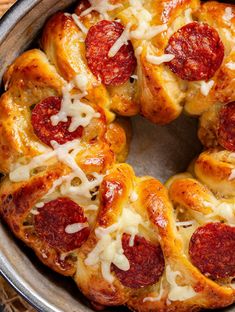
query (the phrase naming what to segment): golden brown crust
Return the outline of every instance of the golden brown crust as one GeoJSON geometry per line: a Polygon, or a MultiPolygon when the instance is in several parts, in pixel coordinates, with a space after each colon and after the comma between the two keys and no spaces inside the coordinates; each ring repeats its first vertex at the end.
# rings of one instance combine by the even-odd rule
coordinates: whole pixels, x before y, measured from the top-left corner
{"type": "Polygon", "coordinates": [[[235,180],[232,178],[230,178],[235,167],[235,163],[233,153],[223,150],[213,149],[205,152],[200,155],[195,163],[195,171],[196,177],[206,185],[213,191],[220,196],[234,196],[235,192],[234,191],[234,186],[235,180]]]}
{"type": "Polygon", "coordinates": [[[170,122],[178,117],[182,110],[182,102],[184,95],[179,88],[175,82],[175,78],[170,72],[170,71],[162,67],[151,64],[146,61],[146,55],[142,54],[140,60],[141,64],[139,77],[141,77],[139,83],[140,92],[141,110],[141,114],[148,119],[154,123],[161,124],[166,124],[170,122]]]}
{"type": "Polygon", "coordinates": [[[1,172],[8,173],[10,168],[11,164],[16,162],[21,156],[32,157],[40,153],[40,141],[34,134],[31,123],[31,115],[30,108],[37,103],[49,96],[60,96],[63,79],[56,73],[55,69],[51,66],[44,53],[38,50],[31,50],[20,56],[8,70],[3,78],[8,90],[0,99],[0,147],[1,151],[0,158],[1,162],[0,169],[1,172]]]}
{"type": "Polygon", "coordinates": [[[68,276],[72,276],[75,272],[75,263],[71,259],[64,261],[60,260],[61,252],[53,248],[48,244],[42,240],[38,236],[33,227],[34,221],[34,216],[29,212],[34,208],[36,203],[49,191],[52,186],[53,182],[62,176],[68,173],[68,168],[60,164],[47,167],[47,170],[32,177],[29,181],[25,182],[13,183],[7,178],[2,182],[0,190],[1,197],[0,206],[0,213],[16,236],[25,242],[29,246],[32,248],[43,263],[59,273],[68,276]]]}
{"type": "Polygon", "coordinates": [[[230,62],[234,62],[235,56],[233,49],[234,39],[235,38],[234,25],[235,21],[233,17],[228,23],[223,17],[226,9],[228,7],[232,8],[234,15],[235,7],[233,4],[224,4],[213,1],[209,1],[208,3],[204,3],[195,13],[195,17],[200,21],[208,24],[217,30],[224,45],[225,49],[225,55],[223,63],[212,79],[215,83],[207,96],[202,95],[198,86],[194,83],[190,83],[185,105],[186,112],[193,115],[200,115],[208,109],[218,102],[225,104],[235,100],[234,95],[234,71],[225,66],[230,62]]]}

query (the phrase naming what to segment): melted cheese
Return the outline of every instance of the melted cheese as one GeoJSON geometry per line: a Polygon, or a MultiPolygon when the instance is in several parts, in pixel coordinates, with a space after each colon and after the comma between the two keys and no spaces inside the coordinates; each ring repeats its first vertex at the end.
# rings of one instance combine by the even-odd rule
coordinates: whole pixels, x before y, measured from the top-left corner
{"type": "MultiPolygon", "coordinates": [[[[91,198],[91,191],[101,184],[103,176],[97,173],[93,173],[93,179],[89,180],[83,170],[80,168],[74,158],[81,149],[80,144],[77,146],[71,151],[71,148],[69,151],[65,145],[60,145],[55,141],[51,143],[56,152],[59,161],[60,161],[72,169],[72,173],[62,178],[60,191],[62,195],[71,195],[75,194],[85,196],[83,197],[91,198]],[[80,185],[73,185],[73,181],[78,178],[80,181],[80,185]]],[[[68,143],[72,143],[73,141],[68,143]]],[[[79,140],[74,140],[77,141],[79,140]]]]}
{"type": "Polygon", "coordinates": [[[139,46],[141,47],[139,47],[136,49],[135,50],[135,55],[137,59],[138,59],[140,55],[141,55],[143,51],[143,47],[139,46]]]}
{"type": "Polygon", "coordinates": [[[185,23],[188,24],[192,22],[193,22],[192,15],[192,9],[190,8],[188,9],[186,9],[184,13],[185,17],[185,23]]]}
{"type": "Polygon", "coordinates": [[[104,19],[109,20],[109,17],[108,12],[112,11],[120,7],[122,7],[122,4],[114,4],[116,5],[110,4],[111,3],[107,0],[89,0],[91,6],[87,9],[82,12],[80,16],[84,16],[87,15],[93,11],[96,11],[101,14],[104,19]]]}
{"type": "Polygon", "coordinates": [[[172,61],[175,57],[175,55],[171,54],[164,54],[160,56],[158,56],[152,55],[148,53],[146,56],[146,60],[150,63],[154,64],[155,65],[160,65],[160,64],[172,61]]]}
{"type": "Polygon", "coordinates": [[[51,144],[54,150],[52,150],[48,153],[37,156],[34,158],[26,165],[17,164],[14,170],[10,174],[10,180],[13,182],[19,182],[29,180],[32,170],[40,167],[45,165],[47,161],[55,157],[60,161],[72,169],[72,173],[66,176],[64,176],[55,181],[54,182],[52,188],[48,194],[50,194],[60,185],[60,191],[62,195],[72,195],[74,194],[83,196],[91,199],[91,191],[101,184],[103,176],[97,173],[93,173],[93,179],[89,180],[84,172],[78,165],[75,160],[75,157],[81,149],[80,140],[75,140],[60,146],[57,142],[53,141],[52,140],[51,144]],[[80,183],[79,185],[73,185],[73,181],[77,178],[79,179],[80,183]]]}
{"type": "Polygon", "coordinates": [[[99,118],[100,114],[96,112],[90,105],[81,102],[81,99],[87,94],[85,90],[88,82],[86,76],[82,75],[77,75],[73,81],[65,85],[62,90],[63,98],[61,104],[61,108],[59,112],[51,117],[51,121],[53,126],[57,126],[61,122],[67,122],[69,117],[71,117],[71,123],[68,130],[73,133],[79,126],[85,127],[88,126],[93,118],[99,118]],[[72,94],[74,87],[78,87],[84,93],[78,94],[72,94]]]}
{"type": "Polygon", "coordinates": [[[39,215],[39,212],[37,210],[33,209],[29,212],[33,215],[39,215]]]}
{"type": "Polygon", "coordinates": [[[131,24],[129,23],[126,27],[121,35],[113,45],[109,51],[108,56],[109,57],[114,57],[116,55],[123,45],[127,45],[130,38],[130,30],[131,24]]]}
{"type": "Polygon", "coordinates": [[[82,22],[81,22],[79,18],[76,14],[72,14],[72,17],[75,23],[82,32],[86,35],[88,32],[88,30],[82,22]]]}
{"type": "Polygon", "coordinates": [[[73,81],[74,85],[84,93],[82,94],[85,94],[88,86],[88,79],[86,75],[82,74],[77,74],[79,75],[76,75],[73,81]]]}
{"type": "Polygon", "coordinates": [[[31,171],[35,169],[44,165],[45,165],[46,162],[56,156],[56,152],[54,151],[52,151],[35,157],[26,165],[22,165],[20,162],[14,165],[9,175],[10,180],[13,182],[19,182],[26,181],[30,179],[31,171]]]}
{"type": "Polygon", "coordinates": [[[167,25],[165,24],[163,25],[151,26],[152,16],[144,7],[142,1],[143,0],[130,0],[131,11],[137,21],[137,25],[138,25],[136,29],[130,32],[130,37],[131,39],[144,40],[150,40],[162,32],[167,30],[167,25]]]}
{"type": "Polygon", "coordinates": [[[197,294],[191,286],[179,286],[176,281],[177,276],[181,276],[181,273],[178,271],[172,271],[170,265],[166,266],[166,278],[169,284],[169,288],[168,299],[171,301],[183,301],[193,297],[197,294]]]}
{"type": "Polygon", "coordinates": [[[161,281],[159,293],[157,297],[147,297],[143,299],[143,303],[148,302],[155,302],[160,301],[164,292],[163,282],[163,278],[162,277],[161,281]]]}
{"type": "Polygon", "coordinates": [[[231,62],[233,61],[229,62],[225,65],[225,66],[231,70],[235,70],[235,62],[231,62]]]}
{"type": "Polygon", "coordinates": [[[151,26],[152,16],[148,11],[144,8],[141,0],[130,0],[130,8],[132,15],[136,18],[137,22],[137,29],[131,30],[133,23],[128,23],[124,30],[122,34],[117,40],[111,48],[108,55],[110,57],[114,57],[123,45],[128,43],[128,40],[134,39],[141,40],[150,40],[159,34],[167,30],[167,26],[166,24],[154,26],[151,26]]]}
{"type": "Polygon", "coordinates": [[[134,191],[133,191],[130,196],[130,200],[132,203],[137,201],[138,199],[138,194],[134,191]]]}
{"type": "Polygon", "coordinates": [[[35,207],[40,208],[44,207],[44,203],[42,202],[40,202],[36,204],[35,207]]]}
{"type": "Polygon", "coordinates": [[[234,16],[233,12],[231,7],[226,7],[225,10],[223,17],[223,19],[225,22],[230,24],[232,19],[234,16]]]}
{"type": "Polygon", "coordinates": [[[150,40],[159,34],[167,30],[168,28],[166,24],[161,24],[163,25],[151,26],[149,29],[145,34],[145,40],[150,40]]]}
{"type": "Polygon", "coordinates": [[[131,78],[135,80],[138,80],[138,76],[136,75],[132,75],[131,78]]]}
{"type": "Polygon", "coordinates": [[[86,209],[86,211],[97,211],[99,207],[97,206],[99,205],[90,204],[92,205],[88,205],[86,209]]]}
{"type": "Polygon", "coordinates": [[[70,234],[74,234],[79,232],[85,228],[89,227],[88,226],[88,224],[86,223],[76,223],[66,226],[65,231],[65,233],[70,234]]]}
{"type": "Polygon", "coordinates": [[[98,227],[95,231],[95,233],[98,239],[98,242],[94,249],[90,252],[85,261],[86,266],[92,266],[100,264],[102,273],[104,279],[110,283],[114,282],[114,277],[111,272],[110,268],[112,263],[120,269],[124,271],[128,271],[130,269],[130,265],[128,260],[124,254],[124,251],[122,247],[122,234],[126,233],[131,235],[130,242],[130,246],[134,246],[134,239],[136,235],[139,231],[138,229],[139,225],[144,223],[140,215],[130,209],[124,208],[122,214],[117,223],[114,224],[107,228],[98,227]]]}
{"type": "Polygon", "coordinates": [[[174,19],[170,25],[169,26],[167,32],[167,36],[170,37],[182,27],[187,24],[191,23],[194,21],[192,15],[192,10],[193,9],[189,8],[184,11],[184,12],[174,19]]]}
{"type": "Polygon", "coordinates": [[[196,218],[202,219],[198,221],[204,222],[206,218],[207,223],[208,222],[213,222],[214,220],[214,218],[221,218],[229,223],[229,224],[234,225],[235,225],[235,203],[234,201],[230,201],[220,200],[215,199],[215,200],[210,202],[204,201],[203,204],[205,207],[209,207],[212,211],[212,213],[205,215],[204,215],[200,218],[200,216],[196,216],[198,217],[196,218]]]}
{"type": "Polygon", "coordinates": [[[235,203],[221,202],[220,201],[217,205],[213,206],[212,207],[213,212],[210,214],[206,215],[207,220],[208,218],[219,217],[226,221],[231,225],[235,225],[235,203]]]}
{"type": "Polygon", "coordinates": [[[234,180],[235,178],[235,169],[231,170],[231,173],[229,177],[229,181],[234,180]]]}
{"type": "Polygon", "coordinates": [[[176,226],[179,227],[186,227],[191,226],[196,222],[194,220],[190,221],[178,222],[180,221],[176,222],[176,226]]]}
{"type": "Polygon", "coordinates": [[[212,88],[213,87],[215,82],[212,80],[211,80],[207,82],[205,81],[201,81],[200,84],[200,90],[202,94],[202,95],[207,96],[210,92],[212,88]]]}

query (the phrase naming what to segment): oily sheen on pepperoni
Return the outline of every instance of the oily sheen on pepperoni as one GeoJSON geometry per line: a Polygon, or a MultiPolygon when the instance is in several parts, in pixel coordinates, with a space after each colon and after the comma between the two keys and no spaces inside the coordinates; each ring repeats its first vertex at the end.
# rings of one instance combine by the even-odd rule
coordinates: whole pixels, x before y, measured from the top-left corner
{"type": "Polygon", "coordinates": [[[90,232],[89,228],[85,228],[80,231],[73,234],[69,234],[65,232],[66,226],[78,223],[86,223],[87,219],[84,215],[82,208],[75,203],[71,200],[67,198],[59,198],[57,199],[46,203],[43,207],[38,210],[39,214],[35,218],[35,230],[38,236],[52,247],[64,252],[70,251],[80,247],[87,239],[90,232]]]}
{"type": "Polygon", "coordinates": [[[69,128],[71,122],[71,118],[69,116],[67,122],[60,122],[57,126],[53,126],[51,122],[51,117],[59,112],[61,105],[61,99],[57,97],[48,97],[41,102],[36,105],[33,110],[31,120],[34,131],[37,136],[41,141],[49,146],[52,145],[49,143],[53,140],[60,144],[64,144],[69,141],[71,141],[82,136],[83,131],[83,127],[79,127],[73,132],[69,132],[68,128],[69,128]]]}
{"type": "Polygon", "coordinates": [[[124,251],[125,255],[129,261],[130,265],[130,269],[127,271],[123,271],[118,268],[114,265],[112,265],[112,269],[115,273],[117,277],[121,282],[125,286],[131,288],[139,288],[154,284],[159,280],[163,273],[165,265],[164,258],[160,245],[154,245],[146,240],[145,238],[138,236],[135,237],[134,243],[133,247],[129,246],[130,235],[124,233],[122,239],[122,244],[124,251]]]}
{"type": "Polygon", "coordinates": [[[113,21],[102,20],[92,27],[91,27],[89,31],[85,42],[86,46],[86,56],[89,68],[96,77],[101,79],[102,82],[106,85],[110,85],[114,86],[123,84],[128,80],[134,71],[136,66],[136,60],[133,47],[130,41],[122,46],[115,56],[111,57],[108,56],[109,51],[114,44],[124,31],[123,25],[117,22],[113,21]]]}
{"type": "Polygon", "coordinates": [[[219,144],[227,150],[235,152],[235,102],[234,102],[224,106],[221,110],[219,114],[218,138],[219,144]]]}
{"type": "Polygon", "coordinates": [[[184,26],[172,35],[169,40],[168,45],[165,50],[166,53],[175,55],[175,58],[167,64],[173,72],[183,80],[191,81],[208,80],[212,78],[221,65],[224,57],[224,47],[217,31],[208,25],[196,22],[192,22],[184,26]]]}
{"type": "Polygon", "coordinates": [[[209,277],[214,280],[222,278],[231,278],[235,277],[235,259],[234,255],[235,249],[235,228],[228,225],[217,222],[218,223],[210,223],[198,228],[194,233],[191,238],[189,246],[189,254],[191,258],[192,263],[205,275],[209,277]]]}

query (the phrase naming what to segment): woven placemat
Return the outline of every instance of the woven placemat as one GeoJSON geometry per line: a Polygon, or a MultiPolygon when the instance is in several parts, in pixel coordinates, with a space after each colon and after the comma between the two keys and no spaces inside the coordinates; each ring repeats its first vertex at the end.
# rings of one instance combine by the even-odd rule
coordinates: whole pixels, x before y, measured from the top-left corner
{"type": "MultiPolygon", "coordinates": [[[[0,311],[9,312],[31,312],[36,311],[26,303],[11,287],[4,279],[0,277],[0,311]]],[[[0,0],[0,17],[9,9],[11,5],[12,5],[17,1],[15,0],[0,0]]]]}

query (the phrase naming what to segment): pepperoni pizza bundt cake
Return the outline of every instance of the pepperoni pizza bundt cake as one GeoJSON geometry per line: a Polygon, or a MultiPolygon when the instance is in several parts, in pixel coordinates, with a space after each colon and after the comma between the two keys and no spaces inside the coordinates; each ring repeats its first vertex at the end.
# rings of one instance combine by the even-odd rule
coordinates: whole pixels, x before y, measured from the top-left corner
{"type": "Polygon", "coordinates": [[[81,291],[97,309],[125,305],[132,310],[141,312],[162,311],[197,311],[204,308],[225,307],[235,302],[235,201],[235,60],[235,7],[214,2],[202,4],[196,0],[85,0],[80,2],[74,13],[57,13],[46,23],[41,40],[41,50],[35,49],[24,53],[10,66],[4,76],[5,91],[0,100],[0,170],[5,176],[0,185],[0,211],[3,218],[17,237],[33,249],[43,263],[63,275],[73,277],[81,291]],[[122,116],[132,116],[139,113],[154,123],[166,124],[178,117],[182,110],[192,115],[200,116],[199,137],[206,150],[189,166],[188,172],[172,177],[165,186],[152,177],[136,177],[132,168],[125,161],[131,136],[129,123],[122,116]]]}

